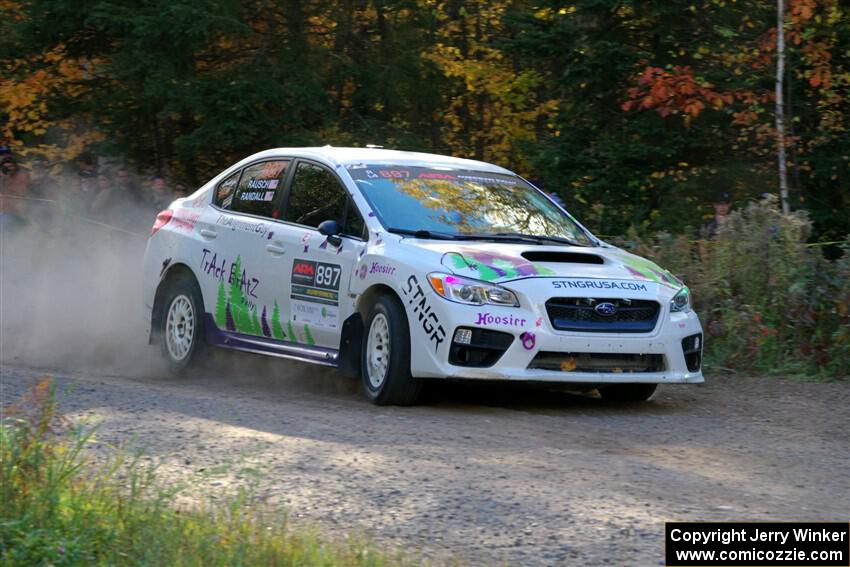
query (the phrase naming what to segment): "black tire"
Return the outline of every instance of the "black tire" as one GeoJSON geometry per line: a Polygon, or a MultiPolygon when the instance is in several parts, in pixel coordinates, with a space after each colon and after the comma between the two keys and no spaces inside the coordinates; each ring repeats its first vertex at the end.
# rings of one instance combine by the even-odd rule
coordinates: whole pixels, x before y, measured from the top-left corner
{"type": "Polygon", "coordinates": [[[422,388],[422,381],[412,377],[410,369],[410,337],[407,318],[402,305],[396,298],[380,294],[371,308],[366,320],[361,352],[361,381],[366,397],[375,405],[413,405],[418,398],[422,388]],[[389,356],[378,363],[370,358],[373,346],[388,344],[389,356]],[[383,341],[375,341],[375,345],[369,340],[375,324],[377,333],[382,324],[381,320],[387,324],[387,339],[383,341]],[[383,367],[384,371],[376,370],[375,367],[383,367]],[[383,374],[383,380],[377,380],[383,374]]]}
{"type": "Polygon", "coordinates": [[[606,401],[619,402],[641,402],[649,400],[655,392],[657,388],[657,384],[649,384],[635,383],[633,384],[617,384],[604,387],[598,388],[601,398],[606,401]]]}
{"type": "MultiPolygon", "coordinates": [[[[162,356],[170,370],[175,373],[182,373],[197,361],[205,345],[203,316],[204,312],[202,296],[197,284],[194,279],[183,276],[171,283],[166,283],[167,287],[164,294],[158,330],[159,339],[162,356]],[[177,347],[176,342],[169,343],[169,337],[176,338],[169,326],[169,315],[180,306],[188,307],[192,317],[191,335],[184,353],[177,347]]],[[[184,337],[190,331],[184,320],[184,337]]],[[[175,311],[175,322],[178,327],[180,323],[177,319],[175,311]]]]}

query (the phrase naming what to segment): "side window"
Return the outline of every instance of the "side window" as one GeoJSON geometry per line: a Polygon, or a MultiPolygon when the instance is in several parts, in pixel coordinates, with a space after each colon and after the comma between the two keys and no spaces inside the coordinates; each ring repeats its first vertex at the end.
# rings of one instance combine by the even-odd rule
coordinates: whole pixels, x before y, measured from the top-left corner
{"type": "Polygon", "coordinates": [[[345,224],[342,231],[344,235],[353,236],[359,238],[364,238],[365,226],[363,219],[353,201],[349,200],[348,201],[345,224]]]}
{"type": "Polygon", "coordinates": [[[326,220],[336,220],[343,226],[345,215],[347,194],[344,188],[333,174],[325,168],[304,162],[298,164],[292,184],[288,204],[283,218],[287,221],[316,228],[322,222],[326,220]]]}
{"type": "Polygon", "coordinates": [[[268,217],[272,217],[275,203],[278,192],[282,190],[284,178],[289,164],[289,160],[278,160],[258,163],[245,168],[236,189],[231,210],[239,212],[268,217]]]}
{"type": "Polygon", "coordinates": [[[214,204],[219,207],[225,209],[230,209],[231,207],[234,193],[241,171],[237,171],[219,184],[216,189],[214,199],[214,204]]]}

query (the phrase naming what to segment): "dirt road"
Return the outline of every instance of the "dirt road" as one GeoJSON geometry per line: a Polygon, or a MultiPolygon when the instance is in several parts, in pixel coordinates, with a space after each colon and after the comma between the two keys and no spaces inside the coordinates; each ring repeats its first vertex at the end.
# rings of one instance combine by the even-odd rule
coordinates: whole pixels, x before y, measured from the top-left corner
{"type": "MultiPolygon", "coordinates": [[[[296,520],[318,522],[335,534],[355,530],[437,559],[456,557],[475,563],[529,565],[662,565],[664,520],[847,520],[850,510],[850,421],[850,389],[846,383],[812,384],[786,380],[709,376],[705,386],[665,387],[651,403],[619,407],[564,393],[467,386],[442,386],[417,408],[377,408],[362,401],[354,384],[337,378],[332,373],[293,363],[261,361],[244,355],[221,354],[211,368],[187,378],[111,376],[94,372],[50,371],[59,385],[61,409],[73,418],[98,421],[100,444],[133,443],[161,465],[161,474],[174,481],[189,481],[188,495],[222,498],[240,485],[253,485],[265,502],[290,508],[296,520]]],[[[6,404],[46,370],[7,360],[2,366],[2,401],[6,404]]]]}

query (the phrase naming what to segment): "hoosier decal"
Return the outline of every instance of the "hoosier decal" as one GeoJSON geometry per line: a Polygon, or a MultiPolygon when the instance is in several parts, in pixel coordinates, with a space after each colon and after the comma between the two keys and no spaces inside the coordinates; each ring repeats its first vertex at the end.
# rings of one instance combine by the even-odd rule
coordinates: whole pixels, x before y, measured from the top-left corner
{"type": "Polygon", "coordinates": [[[411,275],[407,280],[407,288],[402,287],[402,292],[408,299],[408,303],[413,306],[413,312],[418,315],[418,319],[421,324],[424,331],[435,344],[435,353],[439,346],[445,339],[446,332],[430,305],[428,305],[426,296],[415,275],[411,275]]]}
{"type": "Polygon", "coordinates": [[[488,312],[478,312],[478,318],[475,324],[480,325],[494,325],[514,327],[523,327],[526,323],[526,319],[513,316],[514,315],[494,315],[488,312]]]}

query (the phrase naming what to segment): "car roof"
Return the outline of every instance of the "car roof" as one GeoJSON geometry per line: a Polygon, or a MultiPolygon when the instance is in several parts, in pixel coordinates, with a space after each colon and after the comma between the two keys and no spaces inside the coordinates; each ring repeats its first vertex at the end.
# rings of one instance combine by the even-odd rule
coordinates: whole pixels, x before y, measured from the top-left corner
{"type": "Polygon", "coordinates": [[[424,167],[444,167],[505,174],[512,174],[512,172],[499,166],[480,161],[426,153],[373,148],[335,147],[327,145],[322,147],[280,148],[270,149],[250,156],[249,160],[282,156],[311,158],[337,165],[345,166],[365,164],[394,164],[424,167]]]}

